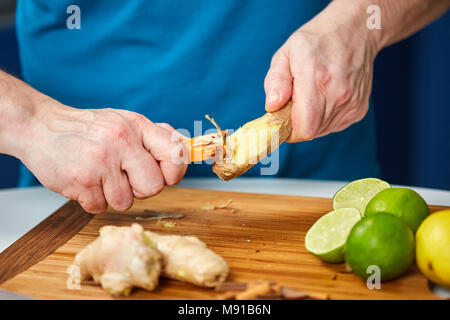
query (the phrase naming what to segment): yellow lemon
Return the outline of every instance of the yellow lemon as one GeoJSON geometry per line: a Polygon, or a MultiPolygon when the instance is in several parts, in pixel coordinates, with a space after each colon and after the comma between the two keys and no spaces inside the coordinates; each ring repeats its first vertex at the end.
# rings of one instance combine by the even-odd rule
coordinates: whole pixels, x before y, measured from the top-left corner
{"type": "Polygon", "coordinates": [[[426,218],[419,227],[416,234],[416,257],[417,265],[425,276],[433,282],[445,287],[450,288],[450,210],[446,210],[442,211],[436,212],[426,218]]]}

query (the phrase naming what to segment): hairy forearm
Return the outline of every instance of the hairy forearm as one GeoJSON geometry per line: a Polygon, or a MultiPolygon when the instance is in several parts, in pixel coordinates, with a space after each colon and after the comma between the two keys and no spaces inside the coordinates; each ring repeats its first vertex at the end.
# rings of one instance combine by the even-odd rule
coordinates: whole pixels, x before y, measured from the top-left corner
{"type": "Polygon", "coordinates": [[[341,5],[350,5],[358,7],[362,17],[361,22],[362,27],[366,26],[366,22],[370,14],[367,12],[367,8],[372,5],[377,5],[380,9],[381,29],[369,29],[366,27],[367,31],[371,33],[375,40],[378,51],[385,47],[403,39],[413,34],[428,24],[435,20],[447,11],[450,6],[450,0],[335,0],[334,3],[341,5]]]}
{"type": "Polygon", "coordinates": [[[17,157],[21,160],[33,133],[32,126],[32,122],[38,117],[43,114],[44,106],[49,102],[56,104],[57,102],[49,97],[35,90],[22,81],[0,70],[0,153],[8,154],[17,157]]]}

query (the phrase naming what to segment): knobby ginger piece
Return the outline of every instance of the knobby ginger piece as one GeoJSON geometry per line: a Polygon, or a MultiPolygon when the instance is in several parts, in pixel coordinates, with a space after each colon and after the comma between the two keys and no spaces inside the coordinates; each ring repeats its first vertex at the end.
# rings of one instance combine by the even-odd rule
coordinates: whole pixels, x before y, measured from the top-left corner
{"type": "Polygon", "coordinates": [[[161,235],[145,230],[145,234],[152,242],[156,243],[157,248],[163,257],[163,266],[162,275],[169,278],[191,283],[203,287],[213,287],[226,280],[229,272],[229,268],[225,260],[208,248],[205,243],[193,236],[161,235]]]}
{"type": "Polygon", "coordinates": [[[267,113],[261,117],[247,123],[230,136],[226,136],[226,157],[220,161],[215,161],[213,168],[218,177],[224,180],[229,180],[239,176],[248,170],[276,149],[287,139],[291,132],[291,116],[292,102],[290,101],[281,109],[272,113],[267,113]]]}
{"type": "Polygon", "coordinates": [[[129,295],[133,287],[140,287],[148,290],[152,290],[157,286],[162,266],[162,257],[155,247],[155,244],[145,238],[143,227],[138,224],[134,224],[130,227],[124,227],[106,226],[101,228],[99,237],[75,256],[75,264],[79,266],[82,280],[93,278],[96,283],[100,283],[105,290],[113,295],[129,295]]]}

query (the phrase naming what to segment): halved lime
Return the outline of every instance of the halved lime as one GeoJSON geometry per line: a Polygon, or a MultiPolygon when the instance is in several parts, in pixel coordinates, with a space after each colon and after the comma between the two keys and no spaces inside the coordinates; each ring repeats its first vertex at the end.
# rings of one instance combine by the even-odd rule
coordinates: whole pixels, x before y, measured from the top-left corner
{"type": "Polygon", "coordinates": [[[333,200],[333,209],[346,208],[357,208],[361,214],[361,216],[364,216],[365,209],[369,201],[377,194],[381,191],[385,189],[390,188],[390,184],[382,180],[375,178],[366,178],[353,181],[349,183],[342,188],[334,195],[333,200]]]}
{"type": "Polygon", "coordinates": [[[348,236],[353,226],[362,218],[357,208],[342,208],[330,212],[318,219],[308,231],[305,238],[305,246],[308,251],[325,261],[331,263],[338,263],[344,261],[344,247],[348,236]]]}

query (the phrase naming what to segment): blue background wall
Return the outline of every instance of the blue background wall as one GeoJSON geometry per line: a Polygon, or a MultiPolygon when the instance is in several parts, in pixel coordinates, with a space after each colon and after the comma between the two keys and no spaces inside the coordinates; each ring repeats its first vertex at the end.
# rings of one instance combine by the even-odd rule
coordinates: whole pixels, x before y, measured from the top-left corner
{"type": "MultiPolygon", "coordinates": [[[[373,99],[377,122],[378,150],[382,173],[382,177],[392,183],[450,189],[450,105],[449,101],[450,85],[450,12],[443,17],[412,37],[382,51],[376,59],[373,90],[373,99]]],[[[21,74],[17,54],[17,46],[13,27],[0,27],[0,68],[16,75],[21,74]]],[[[18,160],[0,154],[0,188],[15,186],[17,181],[18,160]]]]}
{"type": "Polygon", "coordinates": [[[450,12],[443,17],[410,38],[395,45],[385,49],[380,53],[375,62],[373,97],[376,112],[379,158],[381,165],[383,178],[395,183],[446,189],[450,189],[450,104],[449,100],[450,86],[450,12]]]}

